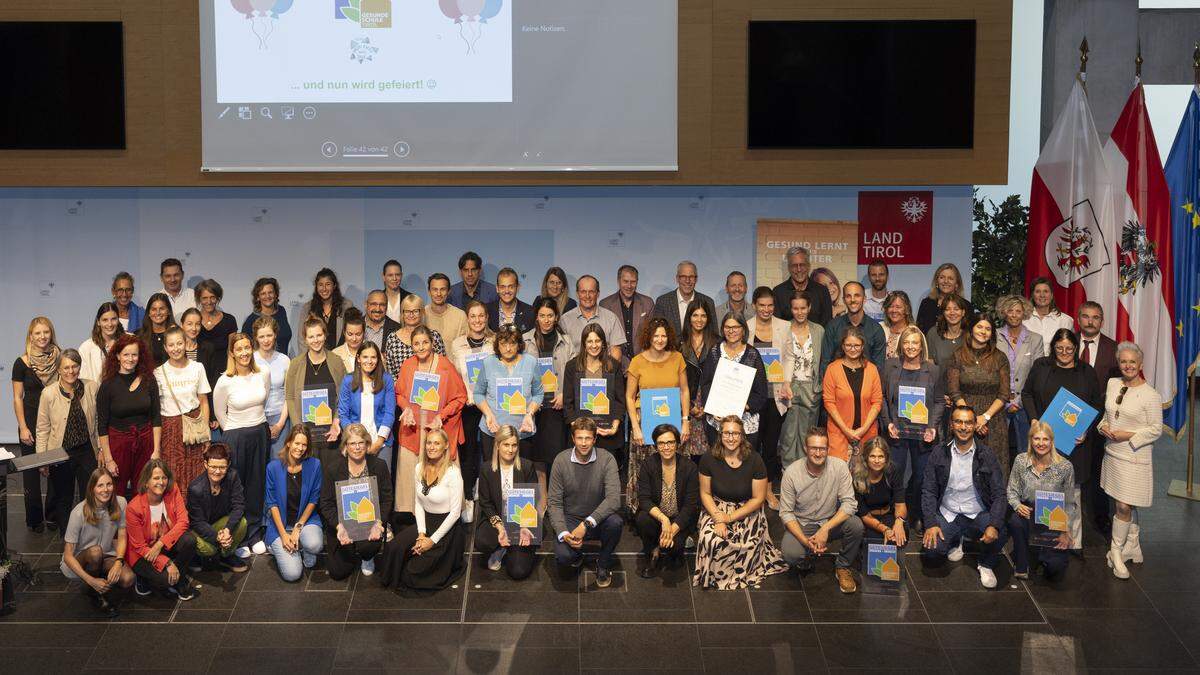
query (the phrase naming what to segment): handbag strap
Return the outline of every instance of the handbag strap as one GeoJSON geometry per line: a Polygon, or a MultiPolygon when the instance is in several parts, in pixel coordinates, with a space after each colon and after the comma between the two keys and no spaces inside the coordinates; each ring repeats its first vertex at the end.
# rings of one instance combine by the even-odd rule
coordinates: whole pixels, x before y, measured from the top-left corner
{"type": "Polygon", "coordinates": [[[186,413],[192,411],[183,411],[174,391],[168,375],[165,369],[166,365],[165,363],[159,366],[162,371],[163,380],[167,383],[170,395],[181,415],[185,415],[186,413]]]}

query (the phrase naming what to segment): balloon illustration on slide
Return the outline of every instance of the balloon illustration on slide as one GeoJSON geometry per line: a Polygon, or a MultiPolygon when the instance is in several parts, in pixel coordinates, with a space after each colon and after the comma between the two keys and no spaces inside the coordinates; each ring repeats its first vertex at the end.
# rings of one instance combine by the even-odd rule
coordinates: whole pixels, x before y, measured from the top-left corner
{"type": "Polygon", "coordinates": [[[267,47],[267,39],[274,29],[274,24],[278,17],[289,10],[294,5],[294,0],[230,0],[234,10],[243,15],[250,21],[252,33],[259,39],[259,49],[264,51],[267,47]]]}
{"type": "Polygon", "coordinates": [[[459,26],[459,35],[466,45],[468,54],[474,53],[476,43],[482,35],[481,25],[497,15],[503,6],[503,0],[438,0],[439,8],[446,17],[454,20],[459,26]]]}

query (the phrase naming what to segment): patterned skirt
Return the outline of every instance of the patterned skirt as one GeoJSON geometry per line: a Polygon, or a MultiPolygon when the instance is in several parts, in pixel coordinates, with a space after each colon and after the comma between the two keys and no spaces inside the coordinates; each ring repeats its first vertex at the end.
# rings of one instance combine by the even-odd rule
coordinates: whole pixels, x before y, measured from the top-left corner
{"type": "MultiPolygon", "coordinates": [[[[696,548],[696,570],[692,580],[694,586],[724,590],[740,589],[760,583],[765,577],[785,572],[788,568],[780,550],[770,539],[766,517],[761,509],[738,521],[727,524],[727,537],[721,538],[715,534],[715,522],[707,512],[702,510],[699,520],[699,531],[696,548]]],[[[741,507],[740,503],[729,502],[713,497],[717,507],[724,513],[730,513],[741,507]]]]}
{"type": "Polygon", "coordinates": [[[653,444],[645,445],[636,444],[631,442],[629,446],[629,453],[627,471],[626,494],[626,502],[631,512],[636,512],[638,508],[638,484],[642,462],[657,451],[653,444]]]}
{"type": "Polygon", "coordinates": [[[204,454],[209,446],[207,442],[189,445],[183,444],[181,416],[163,416],[160,441],[161,455],[174,475],[176,485],[180,486],[181,493],[185,493],[190,482],[205,471],[204,454]]]}

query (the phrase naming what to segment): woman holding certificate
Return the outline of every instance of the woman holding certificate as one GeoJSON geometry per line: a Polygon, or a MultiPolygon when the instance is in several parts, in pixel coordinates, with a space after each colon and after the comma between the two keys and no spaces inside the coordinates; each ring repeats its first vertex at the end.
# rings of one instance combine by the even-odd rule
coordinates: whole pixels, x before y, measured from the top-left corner
{"type": "Polygon", "coordinates": [[[1152,458],[1153,444],[1162,433],[1162,397],[1141,375],[1144,353],[1133,342],[1122,342],[1115,349],[1121,377],[1108,380],[1104,417],[1098,430],[1106,439],[1100,483],[1105,492],[1114,499],[1116,510],[1112,523],[1112,538],[1107,562],[1118,578],[1129,578],[1126,561],[1143,562],[1136,508],[1151,506],[1154,485],[1152,458]]]}
{"type": "Polygon", "coordinates": [[[533,308],[535,317],[534,327],[524,334],[525,353],[536,358],[544,394],[534,421],[538,433],[532,438],[533,448],[532,460],[538,463],[550,465],[558,453],[565,447],[566,432],[563,407],[564,403],[563,382],[567,363],[575,354],[575,348],[570,337],[559,326],[559,306],[554,298],[547,297],[537,300],[533,308]]]}
{"type": "Polygon", "coordinates": [[[434,591],[448,588],[467,570],[464,558],[466,531],[460,520],[463,497],[463,485],[460,471],[450,457],[448,438],[444,429],[433,429],[426,434],[413,481],[416,495],[414,506],[415,522],[407,525],[398,532],[388,548],[382,579],[383,585],[422,591],[434,591]]]}
{"type": "MultiPolygon", "coordinates": [[[[326,530],[325,537],[327,544],[327,568],[330,578],[337,580],[345,579],[358,567],[365,576],[371,576],[375,569],[375,557],[381,552],[384,541],[384,524],[390,521],[393,498],[390,472],[383,460],[367,452],[372,437],[362,424],[352,424],[347,427],[342,439],[341,458],[323,466],[325,472],[321,486],[320,515],[326,530]],[[378,500],[374,523],[357,533],[346,530],[346,521],[356,524],[350,516],[339,504],[343,500],[340,492],[349,485],[339,486],[338,482],[374,478],[378,500]]],[[[363,508],[359,501],[357,508],[363,508]]]]}
{"type": "Polygon", "coordinates": [[[371,435],[371,443],[368,449],[369,454],[381,456],[388,465],[392,467],[390,446],[391,433],[396,413],[396,403],[395,386],[392,376],[384,371],[379,347],[370,341],[361,344],[356,353],[353,372],[342,379],[338,400],[339,418],[343,424],[362,423],[371,435]]]}
{"type": "MultiPolygon", "coordinates": [[[[464,481],[464,492],[466,500],[470,503],[475,497],[475,484],[480,475],[481,457],[479,425],[483,415],[475,403],[473,392],[476,377],[480,369],[480,364],[492,351],[492,334],[487,325],[487,310],[483,303],[473,300],[466,305],[466,334],[455,339],[450,350],[457,369],[466,389],[466,398],[461,417],[463,439],[459,447],[459,461],[464,481]]],[[[468,503],[464,505],[464,512],[473,512],[473,504],[468,503]]]]}
{"type": "Polygon", "coordinates": [[[631,510],[637,510],[638,479],[642,462],[656,450],[652,440],[643,438],[641,422],[641,392],[646,390],[679,388],[682,425],[682,440],[686,441],[689,436],[690,397],[685,362],[682,355],[676,348],[678,344],[673,329],[668,321],[659,315],[648,320],[643,327],[640,342],[641,351],[632,358],[628,368],[625,389],[625,401],[631,424],[626,488],[627,502],[631,510]]]}
{"type": "MultiPolygon", "coordinates": [[[[1040,563],[1047,580],[1054,581],[1064,573],[1070,560],[1065,550],[1070,546],[1069,524],[1080,517],[1073,467],[1054,447],[1054,433],[1049,424],[1033,419],[1030,425],[1026,452],[1017,454],[1007,486],[1007,499],[1011,508],[1008,519],[1008,529],[1012,536],[1014,577],[1026,580],[1040,563]],[[1038,492],[1055,492],[1062,496],[1063,516],[1066,520],[1052,542],[1033,542],[1035,524],[1042,523],[1041,514],[1035,514],[1038,492]]],[[[1052,514],[1047,520],[1053,522],[1057,518],[1052,514]]]]}
{"type": "Polygon", "coordinates": [[[625,414],[625,382],[620,363],[610,357],[607,337],[599,324],[587,324],[581,334],[581,348],[578,354],[567,363],[563,380],[563,397],[565,421],[569,424],[579,417],[591,416],[597,425],[596,446],[609,450],[620,465],[623,453],[624,435],[621,431],[621,424],[625,414]]]}
{"type": "Polygon", "coordinates": [[[863,444],[878,434],[876,420],[882,409],[882,386],[878,369],[864,356],[865,336],[860,328],[850,325],[843,334],[839,354],[828,366],[823,379],[823,403],[829,419],[829,456],[837,457],[849,463],[852,457],[858,454],[863,444]]]}
{"type": "MultiPolygon", "coordinates": [[[[505,324],[494,334],[493,354],[481,362],[473,393],[482,416],[479,426],[483,458],[486,463],[491,460],[496,434],[502,425],[512,425],[518,429],[520,456],[528,461],[534,462],[532,439],[537,430],[534,418],[544,396],[541,378],[537,374],[537,361],[535,357],[524,353],[525,343],[519,330],[511,324],[505,324]]],[[[548,469],[547,465],[534,463],[543,486],[548,469]]]]}
{"type": "Polygon", "coordinates": [[[466,401],[466,389],[456,368],[449,358],[434,351],[432,336],[433,331],[425,326],[416,326],[409,337],[415,354],[401,365],[395,391],[395,402],[399,411],[398,424],[400,449],[397,453],[396,470],[395,509],[397,513],[412,514],[415,492],[413,479],[422,445],[422,437],[431,430],[443,429],[447,438],[447,454],[450,460],[457,462],[457,450],[463,436],[461,414],[466,401]]]}
{"type": "MultiPolygon", "coordinates": [[[[762,358],[757,349],[746,342],[751,337],[746,321],[740,314],[730,312],[723,317],[720,324],[723,340],[712,348],[704,362],[700,384],[702,405],[707,406],[712,393],[716,372],[721,361],[725,360],[752,368],[756,370],[747,400],[741,413],[746,438],[752,450],[757,450],[759,434],[760,410],[769,400],[769,392],[762,358]]],[[[708,412],[705,432],[711,443],[715,443],[719,434],[719,419],[708,412]]]]}
{"type": "MultiPolygon", "coordinates": [[[[488,570],[499,571],[502,567],[511,579],[520,580],[530,576],[536,563],[536,552],[532,533],[522,528],[514,540],[505,524],[506,507],[508,494],[518,485],[537,483],[537,475],[531,462],[522,462],[518,454],[518,431],[510,425],[503,425],[496,435],[495,452],[489,465],[480,476],[479,501],[482,520],[476,528],[474,546],[484,557],[488,570]]],[[[537,504],[538,515],[545,514],[545,504],[537,504]]]]}
{"type": "Polygon", "coordinates": [[[300,333],[305,349],[295,358],[290,361],[285,378],[285,394],[289,420],[293,427],[303,424],[309,425],[311,450],[325,467],[339,459],[335,443],[341,430],[337,415],[340,384],[346,376],[343,361],[327,350],[327,324],[318,317],[311,317],[303,323],[300,333]]]}
{"type": "Polygon", "coordinates": [[[883,400],[882,423],[894,450],[893,464],[902,478],[909,462],[913,466],[907,489],[906,502],[913,523],[921,520],[921,488],[926,462],[935,442],[944,407],[942,369],[929,359],[924,336],[917,326],[910,325],[901,332],[898,346],[900,356],[887,359],[883,372],[883,400]]]}
{"type": "MultiPolygon", "coordinates": [[[[1097,411],[1104,407],[1104,397],[1093,367],[1077,357],[1079,337],[1070,329],[1060,328],[1052,336],[1050,347],[1051,356],[1036,359],[1030,369],[1022,394],[1022,404],[1031,418],[1049,422],[1048,408],[1061,389],[1066,389],[1097,411]]],[[[1091,474],[1093,441],[1089,436],[1092,432],[1090,428],[1080,429],[1074,440],[1074,449],[1069,452],[1069,459],[1074,468],[1075,488],[1073,498],[1079,503],[1081,485],[1089,482],[1091,474]]],[[[1082,519],[1077,518],[1071,523],[1073,548],[1082,548],[1082,519]]],[[[1002,461],[1002,469],[1007,471],[1008,462],[1002,461]]],[[[997,456],[1007,458],[1007,447],[1004,454],[997,456]]],[[[1007,384],[1007,371],[1004,375],[1007,384]]]]}

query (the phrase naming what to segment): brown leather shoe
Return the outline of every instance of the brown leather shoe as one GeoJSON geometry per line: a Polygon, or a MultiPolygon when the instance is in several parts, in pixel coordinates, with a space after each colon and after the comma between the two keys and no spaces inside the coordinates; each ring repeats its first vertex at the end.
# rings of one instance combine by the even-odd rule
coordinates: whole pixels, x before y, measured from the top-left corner
{"type": "Polygon", "coordinates": [[[847,568],[835,568],[835,575],[841,592],[845,594],[852,594],[857,592],[858,588],[852,571],[847,568]]]}

